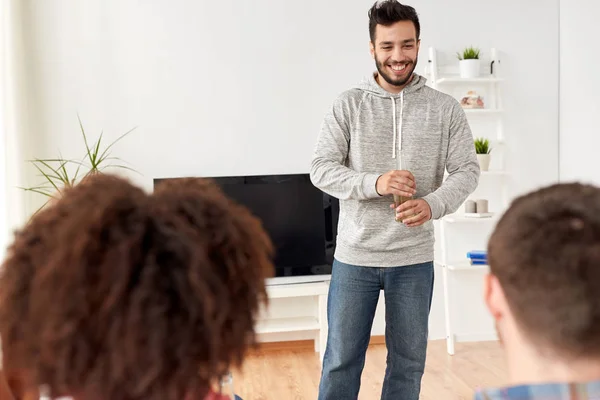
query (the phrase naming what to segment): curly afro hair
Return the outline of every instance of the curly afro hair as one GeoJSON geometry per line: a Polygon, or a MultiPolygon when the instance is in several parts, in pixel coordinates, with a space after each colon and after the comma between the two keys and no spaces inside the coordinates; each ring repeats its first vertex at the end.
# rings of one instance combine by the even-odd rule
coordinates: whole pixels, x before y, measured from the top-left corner
{"type": "Polygon", "coordinates": [[[261,306],[267,302],[265,279],[273,274],[273,246],[259,221],[244,208],[226,197],[211,180],[188,178],[163,181],[151,195],[124,179],[109,175],[99,175],[64,192],[63,197],[34,216],[16,236],[3,265],[0,281],[0,331],[5,363],[11,369],[24,371],[25,385],[30,388],[46,387],[50,396],[76,395],[84,399],[121,400],[181,400],[189,396],[202,399],[211,385],[231,368],[239,367],[249,347],[255,344],[254,324],[261,306]]]}

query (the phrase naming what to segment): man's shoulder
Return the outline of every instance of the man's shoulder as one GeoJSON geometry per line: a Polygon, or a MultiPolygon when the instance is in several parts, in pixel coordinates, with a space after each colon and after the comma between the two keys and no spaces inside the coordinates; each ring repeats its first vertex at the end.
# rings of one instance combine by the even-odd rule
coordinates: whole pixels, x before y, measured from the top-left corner
{"type": "Polygon", "coordinates": [[[364,91],[358,88],[352,88],[339,93],[333,102],[333,110],[346,110],[352,113],[356,111],[362,102],[364,98],[364,91]]]}
{"type": "Polygon", "coordinates": [[[360,102],[364,96],[364,91],[359,88],[350,88],[338,94],[335,100],[336,103],[360,102]]]}

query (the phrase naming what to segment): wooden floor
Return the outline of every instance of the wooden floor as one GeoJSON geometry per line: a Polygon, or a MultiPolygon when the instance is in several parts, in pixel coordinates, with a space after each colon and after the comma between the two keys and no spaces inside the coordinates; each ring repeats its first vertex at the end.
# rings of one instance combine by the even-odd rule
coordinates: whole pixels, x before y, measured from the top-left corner
{"type": "MultiPolygon", "coordinates": [[[[472,399],[475,388],[482,386],[499,386],[505,381],[506,373],[501,350],[497,342],[469,343],[457,344],[455,356],[449,356],[446,352],[445,341],[433,341],[429,344],[426,370],[422,383],[421,400],[447,400],[472,399]]],[[[317,354],[308,348],[280,350],[256,350],[247,360],[242,370],[234,373],[234,384],[236,392],[245,400],[270,400],[275,399],[316,400],[320,375],[320,364],[317,354]]],[[[386,363],[386,345],[373,345],[368,349],[365,367],[363,373],[359,400],[375,400],[380,398],[381,389],[386,363]]]]}

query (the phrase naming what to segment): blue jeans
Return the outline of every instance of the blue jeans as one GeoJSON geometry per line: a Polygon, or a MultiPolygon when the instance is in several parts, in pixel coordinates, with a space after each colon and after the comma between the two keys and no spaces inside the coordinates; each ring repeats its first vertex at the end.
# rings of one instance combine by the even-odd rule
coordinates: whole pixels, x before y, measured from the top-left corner
{"type": "Polygon", "coordinates": [[[399,267],[384,268],[364,267],[345,264],[335,260],[333,266],[327,309],[329,330],[319,390],[318,400],[352,400],[357,399],[360,387],[361,376],[365,361],[366,352],[370,339],[372,324],[381,289],[384,289],[386,327],[385,334],[387,350],[387,364],[381,396],[381,400],[418,400],[425,363],[428,335],[428,322],[432,296],[434,277],[433,262],[399,267]]]}

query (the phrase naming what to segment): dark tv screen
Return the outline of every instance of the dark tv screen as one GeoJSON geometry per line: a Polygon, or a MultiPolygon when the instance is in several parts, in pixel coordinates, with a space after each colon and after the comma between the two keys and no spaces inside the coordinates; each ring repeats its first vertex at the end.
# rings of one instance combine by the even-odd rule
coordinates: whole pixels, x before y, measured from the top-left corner
{"type": "Polygon", "coordinates": [[[296,174],[292,175],[275,175],[220,177],[212,178],[228,197],[246,207],[259,219],[274,244],[275,254],[274,262],[276,270],[275,277],[286,277],[330,274],[335,246],[339,208],[338,200],[317,189],[311,182],[308,174],[296,174]]]}

